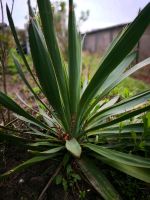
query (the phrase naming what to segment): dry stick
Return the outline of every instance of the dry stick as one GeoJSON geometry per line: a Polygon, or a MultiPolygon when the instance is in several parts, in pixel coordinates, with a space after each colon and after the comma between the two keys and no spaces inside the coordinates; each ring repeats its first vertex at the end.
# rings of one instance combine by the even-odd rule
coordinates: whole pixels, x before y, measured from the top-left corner
{"type": "MultiPolygon", "coordinates": [[[[1,42],[0,43],[1,54],[1,58],[0,62],[1,60],[2,72],[3,85],[3,89],[5,93],[6,94],[7,94],[6,79],[6,75],[5,71],[6,65],[6,61],[7,55],[5,46],[3,41],[1,42]]],[[[0,6],[2,22],[2,33],[4,37],[4,26],[3,28],[4,22],[4,13],[2,0],[0,0],[0,6]]],[[[5,118],[1,118],[3,119],[3,123],[5,124],[5,118]]],[[[8,113],[8,117],[9,119],[9,115],[8,113]]],[[[4,116],[4,114],[1,115],[4,116]]]]}
{"type": "Polygon", "coordinates": [[[38,200],[42,200],[43,198],[43,196],[46,191],[52,182],[55,177],[56,177],[60,170],[63,164],[63,161],[62,161],[57,168],[55,172],[50,179],[42,191],[38,199],[38,200]]]}
{"type": "Polygon", "coordinates": [[[5,127],[9,126],[10,125],[18,120],[18,118],[16,118],[14,119],[5,125],[5,127]]]}
{"type": "MultiPolygon", "coordinates": [[[[0,110],[1,112],[1,117],[3,124],[4,126],[5,124],[5,119],[4,114],[2,110],[0,110]]],[[[1,109],[1,108],[0,107],[0,109],[1,109]]]]}
{"type": "Polygon", "coordinates": [[[10,127],[2,126],[0,124],[0,130],[3,129],[7,131],[9,131],[19,133],[23,133],[29,131],[27,128],[27,130],[25,129],[14,129],[10,127]]]}
{"type": "MultiPolygon", "coordinates": [[[[7,94],[6,84],[5,67],[6,54],[6,50],[4,44],[3,46],[4,42],[2,42],[0,43],[1,47],[2,54],[1,59],[2,68],[3,80],[3,88],[5,93],[7,94]]],[[[4,27],[3,29],[4,21],[4,13],[2,0],[0,0],[1,11],[2,25],[2,31],[4,37],[4,27]]]]}
{"type": "MultiPolygon", "coordinates": [[[[1,52],[2,52],[1,61],[2,69],[3,85],[3,89],[5,94],[7,94],[7,90],[6,77],[6,69],[8,53],[6,49],[5,45],[2,41],[0,44],[1,52]]],[[[4,12],[2,0],[0,0],[1,15],[2,21],[2,30],[3,36],[5,35],[5,31],[3,26],[4,24],[4,12]]],[[[14,0],[12,0],[12,4],[11,13],[12,14],[14,6],[14,0]]],[[[8,123],[10,120],[10,113],[8,110],[8,123]]],[[[5,118],[1,118],[3,119],[3,123],[5,124],[5,118]]],[[[4,114],[1,115],[4,116],[4,114]]]]}

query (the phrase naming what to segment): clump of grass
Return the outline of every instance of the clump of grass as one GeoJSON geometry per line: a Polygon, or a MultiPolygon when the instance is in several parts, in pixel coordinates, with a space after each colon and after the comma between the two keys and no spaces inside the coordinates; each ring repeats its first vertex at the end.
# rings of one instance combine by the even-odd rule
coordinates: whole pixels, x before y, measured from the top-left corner
{"type": "Polygon", "coordinates": [[[140,80],[135,79],[131,77],[127,77],[124,81],[117,86],[111,93],[111,95],[115,95],[119,94],[121,97],[126,98],[130,96],[134,95],[150,88],[150,85],[147,84],[140,80]]]}

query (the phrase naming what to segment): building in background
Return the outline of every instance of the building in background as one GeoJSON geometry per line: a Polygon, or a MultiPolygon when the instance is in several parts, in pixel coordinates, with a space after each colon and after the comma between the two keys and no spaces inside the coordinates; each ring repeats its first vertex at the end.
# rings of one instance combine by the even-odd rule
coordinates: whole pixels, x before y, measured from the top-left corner
{"type": "MultiPolygon", "coordinates": [[[[92,53],[97,53],[101,55],[105,54],[104,53],[107,49],[114,38],[121,32],[123,28],[125,28],[127,24],[122,24],[120,25],[119,25],[102,29],[99,29],[92,31],[86,33],[83,46],[83,50],[92,53]]],[[[149,26],[141,38],[137,46],[138,56],[138,61],[140,61],[148,57],[150,57],[150,26],[149,26]]]]}
{"type": "MultiPolygon", "coordinates": [[[[114,38],[121,32],[123,28],[125,28],[127,24],[123,24],[119,25],[102,29],[100,29],[92,31],[86,33],[84,40],[83,46],[83,50],[90,53],[95,53],[101,56],[103,56],[103,55],[107,49],[114,38]]],[[[150,57],[150,26],[149,26],[144,33],[140,39],[136,47],[135,48],[137,51],[136,63],[137,63],[149,57],[150,57]]],[[[150,66],[147,66],[133,74],[133,77],[144,81],[148,83],[150,83],[150,66]]]]}

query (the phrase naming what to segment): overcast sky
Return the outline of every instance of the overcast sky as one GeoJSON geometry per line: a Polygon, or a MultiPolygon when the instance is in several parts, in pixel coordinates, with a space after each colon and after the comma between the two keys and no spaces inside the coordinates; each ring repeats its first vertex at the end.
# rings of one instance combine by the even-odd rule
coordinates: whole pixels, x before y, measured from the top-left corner
{"type": "MultiPolygon", "coordinates": [[[[90,14],[88,20],[82,24],[80,28],[82,33],[83,32],[84,32],[100,28],[102,28],[119,24],[131,22],[137,15],[138,14],[138,10],[143,8],[150,0],[74,0],[74,1],[76,5],[76,14],[78,19],[82,10],[83,11],[89,10],[90,14]]],[[[15,23],[16,27],[23,28],[26,21],[25,17],[27,14],[27,3],[26,5],[27,0],[15,0],[14,10],[13,12],[13,16],[15,23]]],[[[7,2],[10,7],[11,7],[12,0],[2,0],[5,6],[6,2],[7,2]]],[[[36,4],[36,0],[31,0],[33,6],[37,5],[36,4]]],[[[5,17],[5,22],[7,22],[6,18],[6,14],[5,17]]]]}

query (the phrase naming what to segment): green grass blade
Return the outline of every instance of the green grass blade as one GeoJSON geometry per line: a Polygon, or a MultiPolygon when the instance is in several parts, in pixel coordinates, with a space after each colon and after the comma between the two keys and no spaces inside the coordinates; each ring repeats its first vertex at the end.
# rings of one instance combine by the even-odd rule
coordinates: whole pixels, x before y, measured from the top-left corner
{"type": "Polygon", "coordinates": [[[76,26],[75,16],[74,9],[73,0],[69,0],[69,14],[68,31],[69,35],[68,39],[69,59],[69,85],[70,103],[70,108],[72,117],[72,121],[75,121],[76,119],[76,115],[79,102],[80,94],[80,76],[81,58],[81,43],[79,35],[77,31],[76,26]]]}
{"type": "Polygon", "coordinates": [[[0,92],[0,104],[1,104],[8,109],[25,118],[28,119],[28,120],[33,122],[33,123],[38,125],[39,127],[39,125],[44,128],[46,127],[43,123],[39,121],[35,118],[33,117],[29,114],[16,103],[10,98],[6,95],[4,93],[0,92]]]}
{"type": "Polygon", "coordinates": [[[91,100],[96,94],[103,84],[104,82],[112,72],[128,54],[133,48],[134,47],[149,24],[150,22],[150,3],[148,3],[146,7],[142,10],[135,20],[131,23],[123,34],[118,41],[114,46],[106,57],[102,62],[100,66],[95,74],[91,80],[88,86],[82,96],[80,103],[80,107],[79,116],[80,116],[91,100]]]}
{"type": "Polygon", "coordinates": [[[114,188],[110,182],[107,178],[96,166],[96,165],[93,160],[91,160],[85,157],[82,157],[79,161],[78,159],[78,163],[82,171],[85,176],[90,182],[91,184],[100,195],[106,200],[117,200],[121,199],[119,195],[114,188]]]}
{"type": "Polygon", "coordinates": [[[114,150],[109,149],[93,144],[88,143],[83,145],[85,146],[83,147],[86,147],[98,154],[110,160],[131,166],[137,167],[146,168],[150,169],[150,159],[141,157],[136,155],[124,153],[114,150]]]}
{"type": "Polygon", "coordinates": [[[39,11],[43,29],[43,31],[45,38],[46,42],[49,52],[51,58],[53,63],[59,86],[61,95],[64,103],[69,120],[70,120],[69,97],[68,94],[68,89],[67,84],[68,80],[66,80],[66,76],[64,70],[64,64],[62,60],[58,44],[55,32],[53,18],[52,8],[51,4],[49,0],[43,0],[45,1],[37,0],[39,11]]]}

